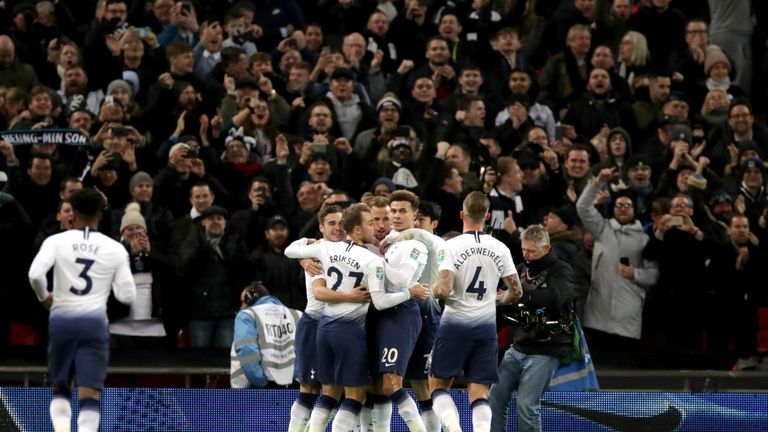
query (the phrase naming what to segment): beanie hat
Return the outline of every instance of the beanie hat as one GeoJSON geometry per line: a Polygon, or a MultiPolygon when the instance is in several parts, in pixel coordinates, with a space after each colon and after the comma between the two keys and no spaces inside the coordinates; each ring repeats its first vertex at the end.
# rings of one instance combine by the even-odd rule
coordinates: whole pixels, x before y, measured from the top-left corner
{"type": "Polygon", "coordinates": [[[400,112],[402,108],[401,102],[395,94],[391,92],[388,92],[383,95],[382,99],[378,102],[376,107],[377,111],[381,110],[383,107],[387,107],[394,106],[400,112]]]}
{"type": "Polygon", "coordinates": [[[706,53],[704,65],[705,74],[708,75],[711,69],[715,64],[720,63],[725,63],[730,71],[732,67],[730,62],[727,56],[719,46],[715,45],[709,45],[706,49],[706,53]]]}
{"type": "Polygon", "coordinates": [[[575,210],[570,204],[565,204],[560,207],[552,209],[551,212],[560,218],[562,222],[570,228],[577,224],[578,220],[578,217],[575,210]]]}
{"type": "Polygon", "coordinates": [[[120,79],[116,79],[109,83],[107,90],[106,95],[112,95],[113,92],[118,89],[122,89],[126,91],[131,95],[133,94],[133,89],[131,85],[127,81],[120,79]]]}
{"type": "Polygon", "coordinates": [[[154,184],[152,177],[146,172],[140,171],[133,175],[129,181],[129,193],[131,193],[138,184],[143,183],[148,183],[152,185],[154,184]]]}
{"type": "Polygon", "coordinates": [[[120,233],[127,227],[133,225],[138,225],[146,230],[147,228],[145,220],[141,213],[141,208],[138,203],[132,202],[126,206],[124,213],[121,220],[120,229],[120,233]]]}

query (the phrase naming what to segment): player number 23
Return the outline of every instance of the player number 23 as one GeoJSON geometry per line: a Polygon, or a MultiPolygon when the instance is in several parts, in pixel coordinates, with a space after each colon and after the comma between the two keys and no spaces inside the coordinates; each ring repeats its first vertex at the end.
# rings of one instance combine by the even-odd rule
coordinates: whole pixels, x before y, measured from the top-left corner
{"type": "Polygon", "coordinates": [[[83,268],[78,277],[83,279],[85,282],[85,287],[82,289],[75,288],[74,286],[70,287],[69,291],[76,295],[86,295],[91,291],[92,287],[92,280],[88,273],[91,267],[95,261],[90,259],[78,258],[74,261],[78,264],[82,264],[83,268]]]}

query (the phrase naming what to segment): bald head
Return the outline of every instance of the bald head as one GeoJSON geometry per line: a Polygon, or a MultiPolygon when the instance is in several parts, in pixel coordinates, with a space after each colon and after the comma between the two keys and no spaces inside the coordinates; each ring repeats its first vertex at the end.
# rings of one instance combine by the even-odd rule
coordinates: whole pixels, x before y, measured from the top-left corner
{"type": "Polygon", "coordinates": [[[15,46],[13,41],[10,37],[6,35],[2,35],[0,38],[0,66],[6,67],[13,63],[15,59],[15,46]]]}

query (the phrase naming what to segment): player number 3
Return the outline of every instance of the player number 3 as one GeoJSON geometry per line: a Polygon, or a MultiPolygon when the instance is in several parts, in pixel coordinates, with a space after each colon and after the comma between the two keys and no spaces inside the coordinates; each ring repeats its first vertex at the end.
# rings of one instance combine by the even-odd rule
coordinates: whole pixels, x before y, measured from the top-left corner
{"type": "Polygon", "coordinates": [[[83,268],[78,277],[82,278],[85,282],[85,287],[82,289],[75,288],[74,286],[70,287],[69,291],[76,295],[86,295],[91,291],[92,287],[92,280],[88,273],[88,272],[95,261],[90,259],[78,258],[74,261],[78,264],[82,264],[83,268]]]}

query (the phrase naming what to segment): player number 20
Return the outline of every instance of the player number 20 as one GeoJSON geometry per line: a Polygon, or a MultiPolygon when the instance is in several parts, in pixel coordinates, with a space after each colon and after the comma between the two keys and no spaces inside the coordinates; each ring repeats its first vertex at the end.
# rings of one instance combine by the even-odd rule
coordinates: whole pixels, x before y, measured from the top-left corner
{"type": "Polygon", "coordinates": [[[398,350],[395,348],[384,348],[383,351],[383,355],[381,361],[383,363],[394,363],[397,361],[398,355],[398,350]]]}
{"type": "Polygon", "coordinates": [[[484,295],[487,290],[483,281],[479,279],[481,268],[479,265],[476,270],[470,283],[466,290],[467,293],[477,294],[477,300],[482,300],[484,295]]]}

